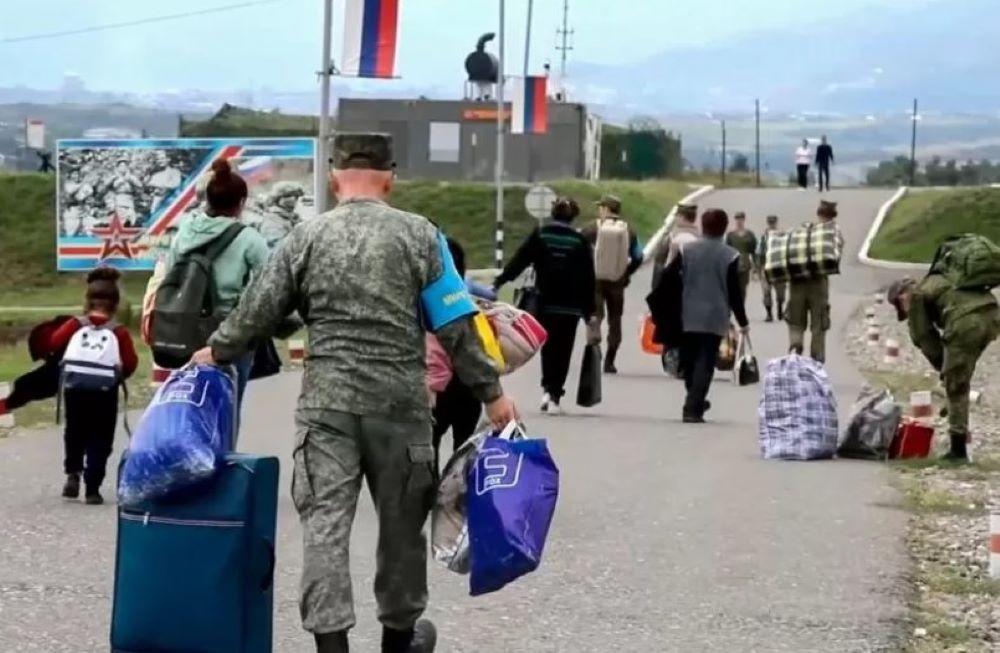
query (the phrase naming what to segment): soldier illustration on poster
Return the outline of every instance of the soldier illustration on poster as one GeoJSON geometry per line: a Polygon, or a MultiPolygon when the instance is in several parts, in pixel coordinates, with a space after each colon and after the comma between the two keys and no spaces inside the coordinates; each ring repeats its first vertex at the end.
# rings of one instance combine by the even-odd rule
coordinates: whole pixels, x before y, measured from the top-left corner
{"type": "Polygon", "coordinates": [[[262,233],[273,248],[299,223],[314,216],[313,199],[314,140],[310,139],[198,139],[148,140],[110,141],[65,140],[58,143],[58,183],[57,189],[58,270],[82,272],[105,264],[125,270],[153,270],[156,252],[169,246],[169,238],[186,215],[202,205],[204,188],[212,162],[219,158],[230,159],[249,185],[250,197],[242,220],[262,233]]]}

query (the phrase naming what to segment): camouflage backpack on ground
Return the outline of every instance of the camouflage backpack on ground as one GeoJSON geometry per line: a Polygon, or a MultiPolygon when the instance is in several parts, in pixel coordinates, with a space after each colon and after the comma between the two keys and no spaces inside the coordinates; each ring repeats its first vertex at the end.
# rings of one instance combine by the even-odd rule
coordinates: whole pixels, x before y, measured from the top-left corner
{"type": "Polygon", "coordinates": [[[1000,247],[988,238],[978,234],[962,234],[948,239],[938,248],[931,266],[931,274],[941,274],[956,288],[964,290],[990,290],[1000,285],[1000,247]]]}

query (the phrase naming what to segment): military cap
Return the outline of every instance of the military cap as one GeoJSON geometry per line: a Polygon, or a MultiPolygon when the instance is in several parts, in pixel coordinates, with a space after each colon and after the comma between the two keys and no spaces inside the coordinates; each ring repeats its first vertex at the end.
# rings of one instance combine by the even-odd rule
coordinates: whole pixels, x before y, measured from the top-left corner
{"type": "Polygon", "coordinates": [[[820,205],[817,214],[833,218],[838,217],[837,204],[838,203],[824,200],[820,200],[820,205]]]}
{"type": "Polygon", "coordinates": [[[609,194],[605,194],[597,203],[598,206],[602,206],[616,214],[620,213],[622,206],[621,200],[617,196],[609,194]]]}
{"type": "Polygon", "coordinates": [[[698,206],[694,204],[682,204],[677,204],[677,213],[682,214],[693,216],[697,215],[698,206]]]}
{"type": "Polygon", "coordinates": [[[388,171],[395,168],[392,136],[384,133],[338,133],[333,140],[333,152],[330,162],[335,169],[365,169],[383,171],[388,171]]]}
{"type": "Polygon", "coordinates": [[[887,301],[896,308],[898,321],[906,320],[907,316],[904,312],[900,302],[902,295],[912,290],[917,284],[916,280],[910,277],[905,277],[892,283],[887,292],[887,301]]]}
{"type": "Polygon", "coordinates": [[[779,219],[777,215],[769,215],[766,219],[767,224],[772,226],[777,225],[779,219]]]}

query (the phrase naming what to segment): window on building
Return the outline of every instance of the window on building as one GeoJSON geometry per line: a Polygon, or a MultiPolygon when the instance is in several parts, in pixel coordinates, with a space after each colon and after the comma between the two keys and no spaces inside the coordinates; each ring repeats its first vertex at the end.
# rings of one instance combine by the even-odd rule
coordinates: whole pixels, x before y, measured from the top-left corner
{"type": "Polygon", "coordinates": [[[432,122],[430,124],[429,157],[430,162],[453,163],[460,163],[461,123],[432,122]]]}

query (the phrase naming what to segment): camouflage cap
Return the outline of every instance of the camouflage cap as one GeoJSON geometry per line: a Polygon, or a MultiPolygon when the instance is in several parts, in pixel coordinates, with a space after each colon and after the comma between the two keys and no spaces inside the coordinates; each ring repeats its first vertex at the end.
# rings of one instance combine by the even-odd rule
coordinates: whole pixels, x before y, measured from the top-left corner
{"type": "Polygon", "coordinates": [[[622,203],[619,197],[609,194],[605,194],[597,203],[598,206],[602,206],[614,213],[620,213],[622,208],[622,203]]]}
{"type": "Polygon", "coordinates": [[[391,135],[383,133],[338,133],[333,140],[333,150],[330,162],[334,169],[365,169],[383,171],[389,171],[395,168],[393,152],[393,140],[391,135]]]}
{"type": "Polygon", "coordinates": [[[902,307],[900,302],[901,296],[910,291],[917,285],[917,281],[910,277],[905,277],[892,283],[887,292],[887,301],[897,309],[897,317],[900,322],[908,318],[902,307]]]}

